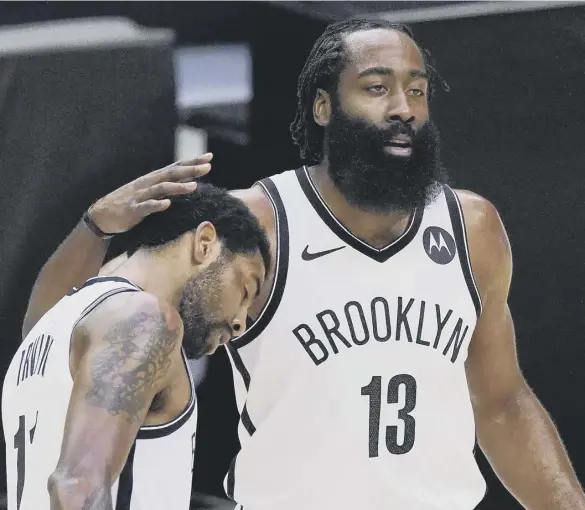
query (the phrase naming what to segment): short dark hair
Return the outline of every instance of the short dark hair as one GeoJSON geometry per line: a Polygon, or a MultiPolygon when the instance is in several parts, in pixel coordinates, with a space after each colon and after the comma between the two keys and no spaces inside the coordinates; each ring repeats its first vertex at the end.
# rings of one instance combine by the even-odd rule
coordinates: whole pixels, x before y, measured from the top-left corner
{"type": "MultiPolygon", "coordinates": [[[[347,62],[347,49],[344,43],[344,35],[365,30],[380,29],[397,30],[409,36],[417,45],[423,55],[427,73],[429,77],[429,101],[432,97],[436,80],[440,79],[430,53],[415,41],[412,30],[408,25],[394,23],[380,19],[353,19],[329,25],[315,43],[306,61],[298,80],[297,95],[298,100],[295,118],[290,127],[294,143],[299,146],[302,158],[312,163],[318,163],[322,156],[324,130],[314,122],[312,106],[318,89],[323,89],[330,93],[336,91],[339,76],[347,62]]],[[[441,80],[445,87],[445,82],[441,80]]]]}
{"type": "Polygon", "coordinates": [[[164,211],[152,214],[128,232],[122,234],[121,244],[126,250],[129,256],[142,248],[155,248],[167,245],[178,239],[187,232],[196,229],[204,220],[212,223],[225,249],[234,254],[252,254],[258,250],[262,256],[266,270],[270,267],[270,251],[268,239],[257,219],[240,199],[233,196],[226,190],[204,183],[199,183],[196,190],[193,194],[170,197],[171,203],[170,207],[164,211]]]}

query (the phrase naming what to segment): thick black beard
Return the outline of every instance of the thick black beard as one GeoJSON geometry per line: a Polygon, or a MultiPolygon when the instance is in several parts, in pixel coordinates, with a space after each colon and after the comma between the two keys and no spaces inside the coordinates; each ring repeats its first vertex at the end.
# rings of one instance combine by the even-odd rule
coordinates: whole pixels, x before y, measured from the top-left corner
{"type": "Polygon", "coordinates": [[[211,335],[226,327],[226,321],[218,316],[213,310],[218,310],[220,301],[220,276],[226,261],[219,259],[197,276],[187,281],[183,290],[179,307],[179,313],[184,324],[183,347],[188,359],[198,359],[210,352],[212,339],[211,335]]]}
{"type": "Polygon", "coordinates": [[[440,136],[437,128],[432,121],[428,121],[415,132],[410,124],[397,121],[389,122],[384,130],[363,119],[349,116],[340,107],[336,106],[326,132],[326,147],[329,163],[329,175],[336,186],[349,203],[365,211],[383,213],[398,211],[412,211],[419,207],[424,207],[433,202],[441,190],[441,184],[447,182],[447,175],[440,161],[440,136]],[[407,158],[396,157],[384,151],[390,140],[398,134],[408,134],[413,141],[411,156],[407,158]]]}

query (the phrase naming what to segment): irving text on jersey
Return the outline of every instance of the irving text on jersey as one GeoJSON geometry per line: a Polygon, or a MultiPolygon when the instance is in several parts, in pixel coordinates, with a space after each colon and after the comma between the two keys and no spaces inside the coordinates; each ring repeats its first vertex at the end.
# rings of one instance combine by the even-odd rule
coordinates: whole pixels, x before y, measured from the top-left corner
{"type": "Polygon", "coordinates": [[[396,306],[391,306],[384,297],[375,297],[368,303],[363,304],[356,301],[349,301],[339,312],[329,309],[324,310],[316,314],[317,325],[300,324],[292,331],[316,366],[328,360],[330,353],[338,354],[340,349],[364,345],[370,341],[385,342],[391,340],[408,342],[432,348],[447,356],[452,363],[456,362],[469,329],[462,318],[456,317],[451,309],[442,308],[439,304],[430,304],[423,300],[397,298],[396,306]],[[349,331],[349,335],[342,334],[339,329],[349,331]]]}
{"type": "Polygon", "coordinates": [[[46,366],[49,353],[54,341],[52,336],[43,334],[38,337],[21,351],[20,362],[17,378],[17,385],[29,377],[36,375],[44,376],[46,366]]]}

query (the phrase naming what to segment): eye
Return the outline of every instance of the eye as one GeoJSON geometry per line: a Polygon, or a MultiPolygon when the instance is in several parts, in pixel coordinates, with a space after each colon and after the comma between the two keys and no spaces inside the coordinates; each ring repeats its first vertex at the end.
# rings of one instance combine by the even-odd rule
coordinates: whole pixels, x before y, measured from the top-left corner
{"type": "Polygon", "coordinates": [[[423,97],[425,96],[425,92],[423,90],[416,88],[412,89],[410,89],[409,92],[410,94],[415,96],[418,97],[423,97]]]}
{"type": "Polygon", "coordinates": [[[248,299],[249,295],[247,288],[245,286],[244,291],[243,301],[246,301],[248,299]]]}
{"type": "Polygon", "coordinates": [[[384,85],[378,84],[377,85],[373,85],[366,87],[366,90],[375,93],[383,93],[387,91],[387,89],[384,85]]]}

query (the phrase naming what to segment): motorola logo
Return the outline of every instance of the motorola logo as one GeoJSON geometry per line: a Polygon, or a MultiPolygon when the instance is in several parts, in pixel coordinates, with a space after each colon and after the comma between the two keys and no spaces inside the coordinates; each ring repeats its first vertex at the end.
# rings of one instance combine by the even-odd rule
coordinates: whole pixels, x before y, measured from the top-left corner
{"type": "Polygon", "coordinates": [[[438,264],[443,265],[450,263],[456,255],[456,245],[452,235],[440,227],[432,226],[426,229],[423,235],[423,245],[426,253],[432,261],[438,264]]]}

